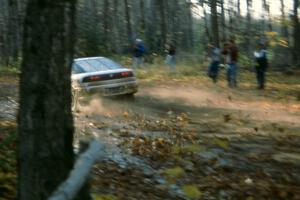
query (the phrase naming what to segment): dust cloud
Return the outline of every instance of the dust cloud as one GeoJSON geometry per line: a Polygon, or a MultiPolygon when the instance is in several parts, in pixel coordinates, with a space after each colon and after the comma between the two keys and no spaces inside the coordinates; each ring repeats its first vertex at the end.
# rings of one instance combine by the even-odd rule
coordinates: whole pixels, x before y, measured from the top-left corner
{"type": "Polygon", "coordinates": [[[100,98],[93,97],[93,98],[88,101],[89,102],[83,103],[78,103],[78,108],[79,112],[86,115],[103,114],[107,111],[106,110],[103,105],[102,99],[100,98]]]}
{"type": "Polygon", "coordinates": [[[299,108],[299,104],[298,106],[292,103],[287,102],[283,103],[279,102],[275,102],[269,99],[265,98],[258,98],[242,92],[237,91],[233,91],[228,89],[219,88],[219,91],[212,91],[201,88],[183,87],[172,87],[164,87],[148,88],[139,94],[142,95],[149,95],[154,97],[160,99],[176,102],[179,101],[186,105],[200,107],[214,108],[228,110],[228,112],[238,112],[242,111],[253,119],[255,120],[284,121],[294,123],[299,123],[300,119],[299,113],[300,109],[294,109],[299,108]]]}

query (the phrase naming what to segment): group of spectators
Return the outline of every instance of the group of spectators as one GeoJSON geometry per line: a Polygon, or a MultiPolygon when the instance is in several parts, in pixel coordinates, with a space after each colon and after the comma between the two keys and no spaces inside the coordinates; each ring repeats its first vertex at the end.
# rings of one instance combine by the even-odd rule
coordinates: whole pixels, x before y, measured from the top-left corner
{"type": "MultiPolygon", "coordinates": [[[[238,61],[239,51],[233,38],[224,44],[223,48],[219,48],[217,45],[213,44],[208,45],[208,53],[211,60],[208,71],[208,76],[216,83],[218,79],[218,75],[220,66],[224,66],[227,71],[227,76],[228,86],[232,88],[237,87],[237,75],[238,61]]],[[[254,52],[254,56],[256,60],[257,64],[255,68],[258,85],[258,89],[265,89],[265,73],[268,66],[267,55],[266,47],[264,43],[258,43],[256,50],[254,52]]],[[[133,46],[133,68],[144,67],[144,55],[146,51],[145,45],[141,39],[136,39],[133,46]]],[[[167,55],[165,59],[165,63],[172,69],[175,69],[176,65],[176,50],[174,44],[167,44],[166,47],[167,55]]]]}
{"type": "MultiPolygon", "coordinates": [[[[208,47],[209,56],[211,61],[208,71],[208,76],[214,81],[212,82],[217,82],[219,70],[220,66],[225,66],[227,72],[227,76],[228,86],[232,88],[237,87],[237,76],[238,58],[239,52],[234,40],[232,39],[225,43],[223,49],[220,49],[217,45],[211,44],[208,47]],[[223,62],[225,64],[220,64],[223,62]]],[[[256,60],[257,64],[255,67],[257,81],[258,85],[258,89],[265,89],[265,73],[268,66],[267,55],[266,47],[264,43],[258,43],[255,51],[254,52],[254,56],[256,60]]]]}
{"type": "MultiPolygon", "coordinates": [[[[136,39],[133,45],[133,67],[136,68],[140,67],[143,68],[144,66],[144,55],[146,52],[146,50],[144,42],[140,39],[136,39]]],[[[175,58],[176,51],[175,47],[173,44],[169,43],[170,44],[166,44],[166,49],[167,55],[165,59],[165,63],[172,69],[175,69],[176,65],[176,56],[175,58]]]]}

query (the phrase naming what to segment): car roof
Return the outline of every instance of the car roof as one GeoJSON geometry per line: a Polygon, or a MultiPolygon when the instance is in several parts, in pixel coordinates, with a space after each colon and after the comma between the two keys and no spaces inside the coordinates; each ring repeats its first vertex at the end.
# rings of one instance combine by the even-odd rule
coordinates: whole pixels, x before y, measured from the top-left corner
{"type": "Polygon", "coordinates": [[[73,60],[75,61],[86,60],[99,59],[107,59],[109,58],[103,57],[99,56],[101,57],[87,57],[77,58],[73,60]]]}

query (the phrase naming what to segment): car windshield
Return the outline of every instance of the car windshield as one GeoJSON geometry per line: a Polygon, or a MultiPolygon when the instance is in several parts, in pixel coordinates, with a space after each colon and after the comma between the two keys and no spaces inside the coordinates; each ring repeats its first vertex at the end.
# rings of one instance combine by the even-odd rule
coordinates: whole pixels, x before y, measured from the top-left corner
{"type": "Polygon", "coordinates": [[[76,60],[74,61],[72,68],[72,73],[76,74],[83,73],[94,72],[99,71],[103,71],[117,69],[123,68],[121,65],[109,59],[105,58],[96,58],[92,59],[76,60]]]}

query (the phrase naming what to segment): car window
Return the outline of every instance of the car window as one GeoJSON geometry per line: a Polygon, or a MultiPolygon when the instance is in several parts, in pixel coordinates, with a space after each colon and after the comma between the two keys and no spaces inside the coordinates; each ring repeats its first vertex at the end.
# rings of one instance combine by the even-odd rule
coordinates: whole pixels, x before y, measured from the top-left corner
{"type": "Polygon", "coordinates": [[[81,66],[75,63],[73,63],[72,66],[72,74],[77,74],[86,72],[82,69],[82,67],[79,67],[81,66]]]}
{"type": "Polygon", "coordinates": [[[107,69],[104,64],[99,61],[100,60],[94,59],[93,59],[86,60],[87,63],[95,69],[95,71],[100,71],[107,70],[107,69]]]}
{"type": "Polygon", "coordinates": [[[88,60],[78,60],[80,61],[76,61],[76,64],[85,72],[93,72],[98,71],[97,69],[92,66],[94,65],[90,65],[87,61],[88,60]]]}
{"type": "Polygon", "coordinates": [[[83,73],[90,72],[103,71],[108,70],[124,68],[121,65],[109,59],[105,58],[97,58],[93,59],[79,60],[75,61],[75,64],[73,64],[73,68],[72,69],[73,73],[83,73]]]}
{"type": "Polygon", "coordinates": [[[123,68],[121,65],[111,60],[106,58],[103,58],[99,60],[109,69],[118,69],[123,68]]]}

